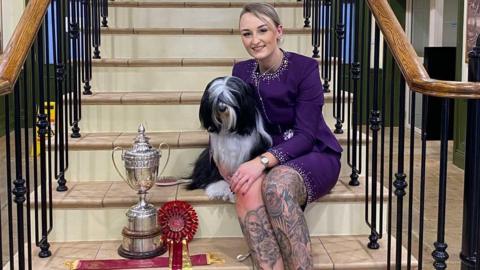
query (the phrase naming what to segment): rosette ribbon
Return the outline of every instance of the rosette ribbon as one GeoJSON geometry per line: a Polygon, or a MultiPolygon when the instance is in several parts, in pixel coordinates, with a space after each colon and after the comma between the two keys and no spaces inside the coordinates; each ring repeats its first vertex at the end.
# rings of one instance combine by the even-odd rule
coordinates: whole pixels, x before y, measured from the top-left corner
{"type": "Polygon", "coordinates": [[[165,243],[167,243],[169,250],[169,267],[173,270],[179,270],[183,269],[188,270],[193,266],[189,255],[188,242],[192,240],[198,228],[198,217],[195,211],[191,205],[183,201],[175,200],[164,204],[158,211],[157,215],[158,219],[158,223],[162,229],[162,233],[165,243]]]}

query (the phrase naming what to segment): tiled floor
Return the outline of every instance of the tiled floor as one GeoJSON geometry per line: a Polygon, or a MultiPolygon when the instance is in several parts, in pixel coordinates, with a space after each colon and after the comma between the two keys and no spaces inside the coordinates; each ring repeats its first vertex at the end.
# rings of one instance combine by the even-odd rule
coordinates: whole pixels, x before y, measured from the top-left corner
{"type": "MultiPolygon", "coordinates": [[[[461,240],[462,209],[463,205],[463,171],[458,168],[449,161],[448,165],[446,229],[446,241],[449,246],[447,250],[450,256],[448,263],[448,269],[459,269],[459,255],[461,240]]],[[[438,142],[429,142],[427,150],[427,162],[425,214],[424,255],[424,269],[433,269],[431,262],[431,253],[433,244],[436,239],[438,188],[439,166],[439,151],[440,147],[438,142]]],[[[417,245],[418,229],[419,207],[419,194],[420,156],[418,153],[420,147],[418,139],[415,146],[414,172],[413,213],[413,243],[412,248],[414,257],[417,257],[418,243],[417,245]]],[[[2,225],[3,249],[4,255],[3,260],[4,264],[8,259],[5,255],[8,243],[7,239],[8,233],[6,222],[6,214],[7,213],[5,184],[0,185],[2,208],[2,225]]],[[[6,183],[5,172],[5,137],[0,138],[0,179],[1,183],[6,183]]],[[[403,246],[407,245],[407,235],[406,233],[408,212],[405,205],[404,212],[404,237],[403,246]]],[[[408,150],[409,145],[407,139],[405,159],[406,174],[410,175],[409,169],[408,150]]],[[[451,157],[452,145],[449,143],[449,160],[451,157]]],[[[395,157],[393,164],[396,172],[397,157],[395,157]]],[[[385,168],[388,169],[388,164],[385,164],[385,168]]],[[[393,209],[397,208],[394,202],[393,209]]],[[[91,253],[96,253],[99,249],[99,246],[96,251],[91,253]]],[[[409,179],[407,177],[407,182],[411,183],[409,179]]],[[[408,202],[408,196],[404,198],[408,202]]],[[[363,243],[368,242],[365,238],[363,243]]],[[[387,142],[384,146],[389,146],[387,142]]],[[[393,152],[398,152],[396,148],[393,152]]],[[[386,187],[388,182],[386,178],[386,187]]],[[[392,214],[395,216],[395,210],[392,214]]]]}
{"type": "MultiPolygon", "coordinates": [[[[386,255],[385,250],[371,250],[365,247],[363,243],[364,237],[346,236],[331,236],[329,237],[316,237],[312,238],[312,248],[314,255],[314,263],[315,269],[355,269],[362,270],[385,269],[386,265],[382,260],[386,255]]],[[[120,245],[120,241],[111,241],[107,242],[88,242],[71,244],[67,243],[53,245],[51,250],[53,254],[50,258],[42,259],[34,258],[33,265],[33,269],[66,270],[65,262],[66,263],[81,259],[85,260],[122,259],[117,253],[117,249],[120,245]]],[[[206,266],[199,266],[194,268],[199,270],[216,269],[243,270],[250,269],[251,261],[247,260],[243,262],[238,262],[235,257],[240,253],[244,252],[248,249],[245,244],[237,238],[223,238],[221,239],[194,239],[190,245],[190,253],[193,255],[208,252],[215,255],[225,261],[222,263],[218,263],[206,266]]],[[[152,268],[141,268],[144,269],[154,269],[152,268]]],[[[385,244],[382,239],[381,244],[385,244]]],[[[154,268],[157,269],[166,269],[164,268],[154,268]]]]}

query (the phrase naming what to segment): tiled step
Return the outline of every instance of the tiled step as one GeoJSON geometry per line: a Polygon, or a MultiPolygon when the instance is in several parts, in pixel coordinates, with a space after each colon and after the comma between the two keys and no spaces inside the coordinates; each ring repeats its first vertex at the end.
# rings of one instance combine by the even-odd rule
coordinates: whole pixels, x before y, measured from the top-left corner
{"type": "MultiPolygon", "coordinates": [[[[147,28],[112,28],[102,34],[102,41],[100,49],[102,58],[148,58],[177,57],[194,58],[199,56],[208,58],[219,57],[225,57],[248,58],[248,55],[240,40],[240,36],[235,29],[202,29],[196,28],[192,29],[172,28],[165,29],[147,28]]],[[[282,44],[282,48],[288,51],[294,51],[306,55],[312,55],[311,36],[308,29],[296,28],[283,36],[282,44]]]]}
{"type": "MultiPolygon", "coordinates": [[[[204,27],[222,27],[237,28],[239,17],[244,1],[240,4],[228,4],[228,2],[193,3],[185,4],[180,2],[176,3],[164,3],[160,1],[146,3],[144,2],[130,2],[128,7],[120,7],[120,2],[112,5],[109,8],[108,26],[113,27],[183,27],[187,28],[204,27]]],[[[277,8],[277,12],[284,27],[303,27],[304,23],[302,6],[294,2],[290,2],[293,4],[283,4],[281,8],[277,8]]]]}
{"type": "MultiPolygon", "coordinates": [[[[180,8],[184,7],[193,8],[240,8],[250,2],[246,1],[231,2],[225,1],[219,2],[211,1],[191,1],[187,2],[177,1],[164,1],[160,2],[148,1],[117,1],[109,3],[109,7],[141,8],[180,8]]],[[[303,2],[293,1],[281,1],[276,2],[271,0],[269,3],[276,8],[297,7],[303,7],[303,2]]]]}
{"type": "MultiPolygon", "coordinates": [[[[99,150],[111,150],[116,147],[131,147],[133,141],[136,136],[136,133],[124,132],[110,132],[108,133],[85,133],[79,138],[71,138],[69,141],[69,150],[76,151],[99,150]]],[[[196,131],[176,131],[152,132],[147,130],[146,134],[150,138],[150,142],[153,147],[158,147],[161,142],[169,144],[172,149],[180,149],[189,148],[206,147],[208,143],[208,132],[200,130],[196,131]]],[[[336,136],[340,144],[346,144],[347,136],[345,133],[336,136]]]]}
{"type": "MultiPolygon", "coordinates": [[[[53,241],[100,240],[106,240],[121,239],[119,233],[126,222],[125,211],[130,207],[138,202],[138,196],[124,181],[97,181],[93,182],[68,182],[69,191],[65,192],[53,192],[53,205],[55,209],[54,218],[57,222],[53,232],[49,237],[53,241]]],[[[368,232],[367,226],[362,223],[364,212],[365,189],[363,176],[360,180],[361,186],[353,187],[348,185],[349,177],[342,177],[330,193],[317,201],[308,205],[305,211],[307,222],[311,235],[331,235],[362,234],[368,232]]],[[[160,187],[154,186],[149,192],[148,201],[157,207],[176,198],[190,203],[198,213],[200,228],[197,237],[201,238],[242,236],[233,204],[220,200],[209,200],[204,194],[204,190],[187,191],[181,186],[160,187]]]]}
{"type": "MultiPolygon", "coordinates": [[[[111,58],[93,59],[93,67],[232,67],[236,63],[250,59],[251,58],[234,58],[230,57],[226,58],[176,58],[171,57],[167,58],[111,58]]],[[[316,59],[319,64],[323,63],[323,60],[319,59],[316,59]]],[[[331,60],[331,64],[335,64],[334,60],[331,60]]]]}
{"type": "Polygon", "coordinates": [[[93,71],[94,75],[91,83],[93,93],[98,90],[114,92],[137,91],[141,92],[154,90],[159,91],[176,89],[191,90],[197,90],[206,86],[213,78],[230,75],[232,71],[232,66],[235,61],[240,61],[247,58],[145,58],[117,58],[115,59],[101,59],[94,62],[93,71]]]}
{"type": "MultiPolygon", "coordinates": [[[[139,35],[236,35],[240,36],[240,32],[238,28],[175,28],[135,28],[131,27],[125,28],[102,28],[100,33],[107,35],[134,35],[132,34],[139,35]]],[[[304,35],[311,34],[311,28],[284,28],[283,30],[284,34],[289,35],[298,35],[302,34],[304,35]]]]}
{"type": "MultiPolygon", "coordinates": [[[[90,95],[86,95],[82,96],[82,105],[199,105],[203,93],[203,89],[196,91],[189,91],[185,90],[173,91],[162,91],[140,92],[97,92],[90,95]]],[[[333,92],[329,92],[324,94],[325,103],[333,102],[333,92]]]]}
{"type": "MultiPolygon", "coordinates": [[[[203,91],[157,91],[155,92],[99,92],[92,95],[82,97],[82,104],[85,106],[82,112],[82,120],[80,124],[81,131],[89,133],[94,132],[112,132],[120,130],[124,132],[136,132],[139,122],[145,123],[149,130],[196,130],[200,129],[199,113],[199,107],[200,101],[203,91]]],[[[333,100],[332,93],[325,93],[325,103],[323,109],[324,115],[324,119],[328,126],[334,126],[336,121],[332,114],[333,110],[333,100]]]]}
{"type": "MultiPolygon", "coordinates": [[[[107,133],[84,133],[80,139],[69,139],[69,168],[66,173],[66,179],[73,181],[97,181],[101,180],[116,181],[122,180],[115,170],[112,161],[112,150],[116,147],[131,148],[135,134],[134,132],[111,132],[107,133]]],[[[167,143],[172,149],[168,164],[163,175],[182,177],[188,177],[191,173],[195,161],[201,152],[208,144],[208,134],[204,131],[150,132],[147,125],[147,136],[151,137],[151,142],[154,147],[158,147],[161,142],[167,143]]],[[[341,169],[340,175],[347,176],[351,174],[351,170],[347,165],[347,155],[345,151],[341,160],[343,165],[341,169]]],[[[346,134],[342,134],[337,137],[342,145],[346,146],[346,134]]],[[[161,168],[166,161],[166,152],[162,150],[161,168]]],[[[120,153],[116,153],[116,162],[121,162],[120,157],[120,153]]],[[[365,156],[365,150],[361,153],[365,156]]]]}
{"type": "MultiPolygon", "coordinates": [[[[369,240],[367,234],[357,236],[315,236],[311,238],[314,270],[331,270],[335,269],[352,270],[374,270],[387,269],[387,240],[379,239],[380,249],[374,250],[367,248],[365,243],[369,240]]],[[[121,259],[116,250],[120,245],[121,241],[81,241],[83,242],[51,243],[52,256],[44,259],[33,256],[33,270],[56,270],[65,269],[65,262],[77,260],[84,260],[121,259]]],[[[205,270],[215,269],[220,270],[248,270],[253,268],[250,259],[239,263],[236,259],[237,255],[246,253],[248,249],[243,238],[218,238],[214,239],[193,239],[189,245],[190,254],[211,253],[223,259],[224,263],[205,266],[195,266],[194,269],[205,270]]],[[[407,249],[402,248],[402,269],[407,269],[407,249]]],[[[418,261],[412,257],[412,269],[417,269],[418,261]]],[[[395,254],[395,239],[392,239],[392,254],[395,254]]],[[[32,253],[37,254],[39,249],[34,247],[32,253]]],[[[4,269],[8,269],[9,265],[6,265],[4,269]]],[[[159,270],[168,268],[155,268],[159,270]]],[[[391,264],[394,270],[393,262],[391,264]]]]}

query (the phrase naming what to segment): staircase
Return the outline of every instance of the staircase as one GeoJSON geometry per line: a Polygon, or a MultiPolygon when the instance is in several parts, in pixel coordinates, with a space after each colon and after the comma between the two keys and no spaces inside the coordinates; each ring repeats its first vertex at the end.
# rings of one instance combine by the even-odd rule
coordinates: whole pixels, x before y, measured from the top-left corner
{"type": "MultiPolygon", "coordinates": [[[[241,43],[237,28],[239,11],[245,2],[224,2],[212,0],[205,2],[121,1],[109,2],[109,27],[102,30],[101,58],[93,62],[92,96],[82,96],[82,120],[80,124],[82,137],[69,142],[69,167],[66,177],[69,190],[63,193],[53,192],[54,228],[49,237],[53,257],[45,259],[34,258],[34,264],[42,269],[63,269],[61,262],[66,260],[118,258],[116,251],[121,239],[121,231],[126,222],[125,211],[137,201],[137,197],[115,172],[111,159],[111,152],[114,147],[130,148],[139,123],[143,123],[153,145],[157,146],[163,141],[171,146],[170,160],[164,173],[165,176],[186,177],[189,173],[195,159],[208,142],[208,135],[200,127],[198,116],[199,101],[206,85],[213,78],[230,74],[232,65],[248,57],[241,43]]],[[[386,242],[381,239],[379,251],[366,248],[369,230],[365,223],[365,186],[353,187],[348,185],[350,171],[344,154],[342,158],[342,169],[338,183],[331,193],[306,208],[306,216],[312,239],[315,269],[386,269],[386,242]]],[[[214,252],[224,258],[226,263],[197,269],[251,269],[251,261],[238,262],[234,259],[238,254],[247,252],[233,205],[222,201],[211,201],[200,191],[186,191],[181,186],[169,187],[153,187],[149,193],[149,201],[159,208],[163,203],[176,198],[191,203],[199,215],[199,230],[191,245],[191,253],[214,252]]],[[[310,30],[303,28],[302,3],[291,1],[274,3],[287,30],[282,48],[311,56],[310,30]]],[[[333,128],[336,120],[331,116],[333,97],[325,93],[324,120],[333,128]]],[[[346,146],[346,135],[338,135],[339,142],[346,146]]],[[[362,184],[369,179],[359,179],[362,184]]]]}

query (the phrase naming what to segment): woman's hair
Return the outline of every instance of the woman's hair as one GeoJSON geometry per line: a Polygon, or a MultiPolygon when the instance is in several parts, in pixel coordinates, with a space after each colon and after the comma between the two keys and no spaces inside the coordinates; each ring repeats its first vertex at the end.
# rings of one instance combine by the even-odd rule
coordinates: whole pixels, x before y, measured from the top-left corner
{"type": "Polygon", "coordinates": [[[271,19],[274,24],[275,28],[282,24],[281,23],[280,19],[275,9],[271,4],[265,3],[249,3],[244,6],[240,14],[240,18],[246,13],[250,13],[252,14],[261,20],[264,21],[265,17],[271,19]]]}

